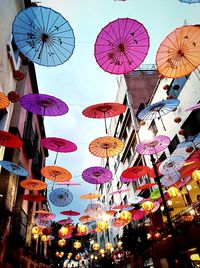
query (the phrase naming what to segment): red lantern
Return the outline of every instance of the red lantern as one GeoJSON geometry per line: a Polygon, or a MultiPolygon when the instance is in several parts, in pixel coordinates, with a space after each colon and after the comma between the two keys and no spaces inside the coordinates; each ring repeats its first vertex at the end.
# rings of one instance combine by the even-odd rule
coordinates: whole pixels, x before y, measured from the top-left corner
{"type": "Polygon", "coordinates": [[[164,75],[160,74],[159,77],[160,79],[164,79],[166,77],[164,75]]]}
{"type": "Polygon", "coordinates": [[[58,236],[61,238],[65,237],[66,236],[67,236],[69,229],[67,227],[63,226],[63,228],[62,226],[58,232],[58,236]]]}
{"type": "Polygon", "coordinates": [[[193,146],[190,146],[186,148],[186,152],[189,153],[193,152],[194,148],[193,146]]]}
{"type": "Polygon", "coordinates": [[[180,129],[178,133],[180,135],[184,136],[186,133],[184,129],[180,129]]]}
{"type": "Polygon", "coordinates": [[[13,71],[13,77],[18,81],[20,81],[24,79],[24,73],[20,70],[17,70],[13,71]]]}
{"type": "Polygon", "coordinates": [[[168,99],[166,100],[173,99],[175,98],[171,95],[169,95],[165,98],[168,99]]]}
{"type": "Polygon", "coordinates": [[[10,101],[10,102],[14,103],[18,101],[19,101],[20,98],[19,94],[18,94],[14,91],[12,91],[8,93],[7,96],[10,101]]]}
{"type": "Polygon", "coordinates": [[[167,84],[163,86],[164,91],[165,90],[169,90],[170,89],[170,85],[167,84]]]}
{"type": "Polygon", "coordinates": [[[174,118],[174,121],[175,123],[179,123],[183,120],[179,117],[175,117],[177,118],[174,118]]]}

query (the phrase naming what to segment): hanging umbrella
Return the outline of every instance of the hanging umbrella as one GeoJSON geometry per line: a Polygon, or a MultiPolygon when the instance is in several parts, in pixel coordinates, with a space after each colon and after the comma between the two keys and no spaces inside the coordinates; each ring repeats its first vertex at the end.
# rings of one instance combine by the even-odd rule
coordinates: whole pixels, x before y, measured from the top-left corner
{"type": "Polygon", "coordinates": [[[83,222],[87,222],[92,221],[95,219],[93,218],[88,215],[84,215],[80,217],[79,220],[79,221],[83,222]]]}
{"type": "Polygon", "coordinates": [[[186,111],[190,112],[191,111],[200,109],[200,103],[193,105],[185,110],[186,111]]]}
{"type": "Polygon", "coordinates": [[[192,175],[193,171],[195,171],[195,170],[200,168],[200,161],[196,161],[192,163],[192,164],[184,166],[179,170],[180,174],[180,177],[183,178],[187,177],[192,175]]]}
{"type": "Polygon", "coordinates": [[[122,104],[118,103],[99,103],[101,104],[97,104],[90,106],[83,110],[83,115],[90,118],[99,119],[104,119],[105,125],[105,129],[107,134],[107,129],[106,118],[109,118],[114,117],[121,114],[125,112],[126,108],[126,106],[122,104]]]}
{"type": "MultiPolygon", "coordinates": [[[[159,188],[155,188],[151,193],[150,196],[152,199],[156,199],[160,197],[161,196],[159,188]]],[[[164,191],[164,188],[163,189],[164,191]]]]}
{"type": "Polygon", "coordinates": [[[154,137],[150,140],[146,140],[142,142],[136,146],[136,151],[140,154],[145,155],[149,155],[156,154],[162,151],[167,148],[170,143],[170,138],[167,136],[161,135],[159,135],[154,137]]]}
{"type": "Polygon", "coordinates": [[[89,193],[87,194],[82,195],[81,194],[80,199],[85,199],[87,200],[90,199],[88,200],[92,199],[96,199],[102,196],[102,194],[95,194],[89,193]]]}
{"type": "Polygon", "coordinates": [[[46,148],[53,151],[57,152],[54,163],[55,166],[57,160],[58,152],[67,153],[73,152],[77,150],[77,146],[72,142],[65,139],[54,137],[49,137],[41,140],[41,145],[46,148]]]}
{"type": "Polygon", "coordinates": [[[38,211],[34,211],[34,213],[39,214],[51,214],[51,212],[50,211],[42,210],[36,210],[38,211]]]}
{"type": "Polygon", "coordinates": [[[182,188],[184,186],[192,179],[191,176],[186,177],[185,179],[181,178],[180,180],[176,182],[174,186],[176,186],[178,188],[182,188]]]}
{"type": "Polygon", "coordinates": [[[41,220],[41,219],[37,217],[35,220],[35,223],[38,227],[43,228],[47,228],[51,226],[52,222],[49,220],[41,220]]]}
{"type": "Polygon", "coordinates": [[[84,170],[82,174],[82,178],[87,182],[91,184],[102,184],[108,182],[112,179],[112,172],[108,169],[102,167],[96,166],[95,167],[91,167],[84,170]]]}
{"type": "Polygon", "coordinates": [[[75,44],[75,40],[73,31],[69,23],[62,15],[51,9],[43,6],[39,6],[37,7],[31,7],[24,9],[15,17],[12,28],[12,33],[14,37],[15,42],[18,48],[25,57],[37,64],[45,66],[56,66],[62,64],[69,59],[73,52],[75,44]]]}
{"type": "Polygon", "coordinates": [[[68,216],[78,216],[81,214],[79,212],[71,210],[67,210],[69,211],[64,211],[60,212],[60,214],[68,216]]]}
{"type": "Polygon", "coordinates": [[[160,117],[164,130],[166,130],[164,124],[161,117],[176,109],[180,102],[179,100],[175,99],[171,99],[169,100],[163,100],[150,105],[149,105],[142,110],[137,116],[139,119],[144,121],[148,120],[152,120],[160,117]]]}
{"type": "Polygon", "coordinates": [[[15,174],[19,176],[28,176],[28,172],[23,168],[15,163],[13,163],[8,161],[2,160],[4,161],[0,161],[0,166],[1,166],[5,169],[11,173],[15,174]]]}
{"type": "Polygon", "coordinates": [[[163,186],[168,187],[169,187],[177,182],[180,178],[180,174],[179,172],[175,172],[172,174],[166,175],[161,178],[160,181],[163,186]]]}
{"type": "Polygon", "coordinates": [[[57,221],[58,224],[63,225],[71,224],[73,221],[72,219],[68,217],[67,219],[64,219],[57,221]]]}
{"type": "Polygon", "coordinates": [[[166,77],[174,78],[178,78],[189,74],[197,68],[200,64],[199,50],[200,36],[200,27],[192,25],[188,25],[177,28],[166,37],[161,44],[157,52],[156,59],[157,68],[159,73],[166,77]]]}
{"type": "Polygon", "coordinates": [[[132,219],[135,220],[139,220],[143,218],[145,218],[143,217],[147,215],[146,214],[144,210],[140,209],[139,210],[137,209],[138,210],[135,209],[131,211],[130,211],[132,215],[132,219]]]}
{"type": "Polygon", "coordinates": [[[180,170],[183,167],[185,160],[182,156],[177,155],[173,155],[169,157],[162,162],[159,167],[159,172],[164,175],[168,175],[173,174],[180,170]]]}
{"type": "Polygon", "coordinates": [[[115,210],[108,210],[107,209],[106,214],[109,218],[111,217],[115,217],[113,216],[117,213],[116,212],[115,210]]]}
{"type": "Polygon", "coordinates": [[[133,196],[127,200],[129,201],[128,202],[132,204],[137,204],[141,202],[144,198],[139,196],[133,196]]]}
{"type": "Polygon", "coordinates": [[[115,219],[111,222],[111,226],[117,228],[124,227],[127,223],[127,221],[122,219],[115,219]]]}
{"type": "Polygon", "coordinates": [[[106,137],[101,137],[94,140],[90,143],[89,147],[89,151],[94,155],[98,157],[107,158],[114,156],[118,154],[123,150],[124,146],[124,144],[120,139],[109,136],[104,136],[106,137]]]}
{"type": "Polygon", "coordinates": [[[136,188],[136,190],[143,190],[148,189],[158,184],[154,183],[146,183],[148,184],[144,184],[136,188]]]}
{"type": "Polygon", "coordinates": [[[200,136],[198,133],[197,135],[191,136],[190,136],[182,142],[177,145],[177,149],[182,148],[186,148],[191,146],[195,148],[193,149],[200,148],[200,136]]]}
{"type": "Polygon", "coordinates": [[[85,210],[85,213],[90,216],[90,217],[95,219],[98,218],[102,218],[102,217],[105,213],[105,208],[101,205],[103,204],[97,203],[91,203],[93,204],[88,204],[88,205],[85,210]]]}
{"type": "Polygon", "coordinates": [[[6,95],[4,93],[0,92],[0,109],[5,109],[9,106],[10,102],[6,95]]]}
{"type": "Polygon", "coordinates": [[[34,202],[41,202],[46,200],[46,199],[43,195],[33,194],[25,194],[21,196],[22,199],[27,201],[34,202]]]}
{"type": "Polygon", "coordinates": [[[71,181],[67,181],[62,183],[57,183],[57,185],[61,185],[74,186],[78,186],[82,184],[71,181]]]}
{"type": "Polygon", "coordinates": [[[41,214],[43,213],[39,214],[38,214],[37,218],[43,221],[47,221],[52,220],[56,218],[56,214],[52,213],[46,214],[41,214]]]}
{"type": "Polygon", "coordinates": [[[20,98],[20,103],[23,108],[32,113],[44,116],[59,116],[64,114],[68,112],[68,106],[61,100],[53,96],[48,95],[44,94],[27,94],[20,98]]]}
{"type": "Polygon", "coordinates": [[[14,135],[8,132],[0,130],[0,146],[4,146],[10,148],[18,148],[22,147],[23,143],[21,139],[14,135]]]}
{"type": "Polygon", "coordinates": [[[124,178],[129,179],[129,182],[138,180],[140,178],[149,174],[150,168],[146,166],[135,166],[128,168],[122,172],[121,176],[124,178]]]}
{"type": "Polygon", "coordinates": [[[200,3],[200,0],[179,0],[180,2],[185,3],[191,4],[196,3],[200,3]]]}
{"type": "Polygon", "coordinates": [[[47,188],[49,186],[44,182],[39,180],[33,179],[24,179],[26,180],[22,180],[20,183],[20,186],[26,189],[32,190],[35,191],[43,190],[47,188]]]}
{"type": "Polygon", "coordinates": [[[72,202],[73,198],[73,197],[72,193],[68,190],[64,188],[56,188],[58,189],[54,189],[51,193],[50,192],[49,199],[53,205],[60,207],[63,207],[68,205],[72,202]]]}
{"type": "Polygon", "coordinates": [[[130,205],[126,204],[113,204],[111,208],[113,210],[119,210],[128,208],[130,205]]]}
{"type": "Polygon", "coordinates": [[[118,194],[125,193],[130,191],[130,189],[119,189],[110,193],[109,194],[109,195],[113,195],[118,194]]]}
{"type": "Polygon", "coordinates": [[[54,182],[52,188],[53,188],[55,182],[63,182],[71,179],[72,177],[71,173],[67,170],[61,167],[57,166],[46,166],[41,169],[41,174],[46,178],[53,181],[54,182]]]}
{"type": "Polygon", "coordinates": [[[123,74],[128,73],[138,67],[144,60],[148,52],[149,46],[149,37],[147,31],[143,25],[139,22],[133,19],[127,18],[120,18],[111,22],[103,28],[97,37],[95,44],[95,52],[94,52],[96,60],[99,65],[103,70],[112,74],[123,74]]]}

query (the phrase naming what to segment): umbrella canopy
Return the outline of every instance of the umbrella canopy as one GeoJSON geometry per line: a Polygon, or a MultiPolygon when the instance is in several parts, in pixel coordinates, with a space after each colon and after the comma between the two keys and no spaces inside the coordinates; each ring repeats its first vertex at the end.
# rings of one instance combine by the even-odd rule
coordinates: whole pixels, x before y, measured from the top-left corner
{"type": "Polygon", "coordinates": [[[180,2],[185,3],[191,4],[196,3],[200,3],[200,0],[179,0],[180,2]]]}
{"type": "Polygon", "coordinates": [[[97,166],[93,167],[91,167],[84,170],[82,174],[82,178],[87,182],[91,184],[102,184],[108,182],[112,179],[112,173],[109,169],[97,166]]]}
{"type": "Polygon", "coordinates": [[[125,209],[129,207],[131,205],[123,204],[113,204],[111,208],[111,209],[115,210],[113,209],[118,210],[125,209]]]}
{"type": "Polygon", "coordinates": [[[154,183],[146,183],[148,184],[144,184],[136,188],[136,190],[143,190],[148,189],[158,184],[154,183]]]}
{"type": "Polygon", "coordinates": [[[53,205],[60,207],[63,207],[68,205],[72,202],[73,198],[73,197],[72,193],[68,190],[64,188],[56,188],[58,189],[54,189],[51,193],[50,192],[49,199],[53,205]]]}
{"type": "Polygon", "coordinates": [[[88,215],[84,215],[80,217],[79,220],[79,221],[83,222],[87,222],[92,221],[95,219],[93,218],[88,215]]]}
{"type": "Polygon", "coordinates": [[[128,73],[138,67],[144,60],[148,52],[149,46],[149,37],[147,31],[143,25],[139,22],[133,19],[127,18],[120,18],[111,22],[103,28],[97,37],[95,44],[95,52],[94,52],[96,60],[99,65],[103,70],[112,74],[123,74],[128,73]]]}
{"type": "Polygon", "coordinates": [[[94,140],[90,143],[89,147],[89,151],[94,155],[98,157],[107,158],[114,156],[118,154],[123,150],[124,146],[124,144],[120,139],[109,136],[104,136],[106,137],[101,137],[94,140]]]}
{"type": "Polygon", "coordinates": [[[180,174],[179,172],[175,172],[172,174],[166,175],[161,178],[160,181],[163,186],[168,187],[169,187],[177,182],[180,178],[180,174]]]}
{"type": "MultiPolygon", "coordinates": [[[[155,188],[151,193],[150,196],[152,199],[156,199],[160,197],[161,196],[159,188],[155,188]]],[[[163,190],[164,190],[164,189],[163,188],[163,190]]]]}
{"type": "Polygon", "coordinates": [[[159,135],[154,137],[150,140],[146,140],[142,142],[136,146],[136,149],[139,154],[148,155],[156,154],[162,151],[167,148],[170,143],[170,138],[167,136],[163,135],[159,135]]]}
{"type": "Polygon", "coordinates": [[[101,218],[105,213],[105,208],[101,205],[103,204],[97,203],[91,203],[93,204],[88,204],[87,208],[85,209],[85,213],[91,217],[92,218],[101,218]]]}
{"type": "Polygon", "coordinates": [[[156,59],[157,68],[159,73],[166,77],[176,78],[188,75],[200,65],[199,49],[200,45],[200,27],[192,25],[186,25],[176,29],[167,36],[160,45],[160,46],[157,52],[156,59]]]}
{"type": "Polygon", "coordinates": [[[64,182],[70,180],[72,178],[72,174],[67,170],[61,167],[57,166],[46,166],[41,169],[41,174],[46,178],[55,182],[64,182]]]}
{"type": "Polygon", "coordinates": [[[109,195],[113,195],[118,194],[125,193],[130,191],[130,189],[119,189],[110,193],[109,194],[109,195]]]}
{"type": "Polygon", "coordinates": [[[189,176],[187,178],[183,179],[182,178],[178,181],[176,182],[174,186],[178,187],[176,188],[181,188],[187,184],[192,178],[189,176]]]}
{"type": "Polygon", "coordinates": [[[173,157],[173,155],[171,156],[162,162],[159,167],[159,172],[164,175],[168,175],[173,174],[180,170],[183,167],[185,160],[182,156],[174,155],[173,157]]]}
{"type": "Polygon", "coordinates": [[[200,109],[200,103],[193,105],[185,110],[186,111],[190,112],[191,111],[200,109]]]}
{"type": "Polygon", "coordinates": [[[78,186],[82,184],[71,181],[67,181],[65,182],[56,184],[58,185],[62,185],[73,186],[78,186]]]}
{"type": "Polygon", "coordinates": [[[79,212],[71,210],[67,210],[69,211],[64,211],[60,212],[60,214],[68,216],[78,216],[81,214],[79,212]]]}
{"type": "Polygon", "coordinates": [[[34,213],[39,214],[51,214],[51,212],[50,211],[42,210],[36,210],[38,211],[34,211],[34,213]]]}
{"type": "Polygon", "coordinates": [[[137,204],[141,202],[144,198],[139,196],[133,196],[127,200],[129,201],[128,202],[132,204],[137,204]]]}
{"type": "Polygon", "coordinates": [[[10,102],[6,95],[4,93],[0,92],[0,109],[5,109],[9,106],[10,102]]]}
{"type": "Polygon", "coordinates": [[[47,228],[51,226],[52,222],[49,220],[43,220],[38,217],[36,217],[35,222],[35,224],[39,227],[43,228],[47,228]]]}
{"type": "Polygon", "coordinates": [[[10,148],[18,148],[22,147],[23,143],[21,139],[14,135],[8,132],[0,130],[0,146],[4,146],[10,148]]]}
{"type": "Polygon", "coordinates": [[[89,193],[87,194],[82,195],[81,194],[80,199],[85,199],[87,200],[90,199],[88,200],[92,199],[96,199],[102,196],[102,194],[95,194],[89,193]]]}
{"type": "Polygon", "coordinates": [[[12,32],[16,44],[19,49],[23,54],[27,58],[37,64],[45,66],[56,66],[62,64],[69,59],[73,52],[75,44],[75,40],[73,31],[69,23],[62,15],[55,11],[49,8],[41,6],[31,7],[24,9],[15,17],[12,28],[12,32]]]}
{"type": "Polygon", "coordinates": [[[139,220],[143,218],[146,214],[144,210],[141,209],[137,210],[135,209],[131,211],[133,221],[134,220],[139,220]]]}
{"type": "Polygon", "coordinates": [[[23,108],[32,113],[44,116],[59,116],[64,114],[68,112],[68,106],[61,100],[53,96],[48,95],[44,94],[27,94],[20,98],[20,103],[23,108]]]}
{"type": "Polygon", "coordinates": [[[2,160],[4,161],[0,161],[0,166],[1,166],[5,169],[11,173],[15,174],[19,176],[28,176],[28,172],[25,169],[18,165],[9,161],[8,161],[2,160]]]}
{"type": "Polygon", "coordinates": [[[63,225],[70,224],[74,221],[70,218],[66,218],[68,219],[64,219],[57,221],[58,224],[63,225]]]}
{"type": "Polygon", "coordinates": [[[131,181],[135,181],[144,176],[148,175],[150,170],[150,168],[146,166],[135,166],[128,168],[122,172],[121,177],[128,179],[129,179],[129,183],[131,181]]]}
{"type": "Polygon", "coordinates": [[[44,197],[45,196],[34,194],[25,194],[21,196],[22,199],[27,201],[34,202],[41,202],[47,199],[44,197]]]}
{"type": "MultiPolygon", "coordinates": [[[[138,118],[143,121],[156,119],[157,118],[161,118],[161,121],[163,116],[176,109],[180,102],[179,100],[175,99],[171,99],[169,100],[163,100],[150,105],[146,107],[138,114],[138,118]]],[[[162,122],[164,128],[165,130],[165,128],[162,120],[162,122]]]]}
{"type": "Polygon", "coordinates": [[[33,190],[37,191],[46,189],[49,186],[44,182],[39,180],[33,179],[24,179],[26,180],[22,180],[20,183],[20,186],[26,189],[33,190]]]}
{"type": "Polygon", "coordinates": [[[191,146],[195,148],[193,149],[200,148],[200,135],[198,134],[199,135],[190,136],[182,142],[177,145],[177,149],[180,148],[184,148],[184,147],[186,148],[191,146]]]}
{"type": "Polygon", "coordinates": [[[52,220],[56,218],[56,214],[52,213],[46,214],[41,214],[43,213],[39,214],[38,214],[37,218],[43,221],[47,221],[52,220]]]}

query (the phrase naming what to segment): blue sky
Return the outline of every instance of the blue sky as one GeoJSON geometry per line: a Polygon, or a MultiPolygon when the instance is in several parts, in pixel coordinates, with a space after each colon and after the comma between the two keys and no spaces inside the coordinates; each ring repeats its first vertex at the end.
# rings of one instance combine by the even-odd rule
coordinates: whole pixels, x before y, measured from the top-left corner
{"type": "MultiPolygon", "coordinates": [[[[200,4],[196,4],[190,5],[181,3],[177,0],[145,0],[141,1],[131,0],[124,1],[104,0],[47,0],[41,1],[41,5],[50,7],[63,15],[69,22],[74,31],[76,44],[74,52],[70,59],[61,66],[53,67],[43,67],[36,65],[37,75],[40,93],[44,93],[56,96],[66,102],[69,107],[69,112],[65,115],[54,118],[45,118],[46,134],[47,137],[53,136],[67,139],[76,143],[78,147],[78,151],[70,154],[59,154],[57,164],[69,170],[73,175],[75,181],[81,183],[81,186],[73,186],[68,188],[74,195],[74,201],[68,206],[64,208],[57,208],[51,204],[52,211],[57,214],[56,220],[64,218],[58,211],[69,209],[79,210],[81,214],[89,202],[78,199],[80,195],[90,192],[95,192],[94,187],[83,181],[80,176],[83,170],[91,166],[97,165],[101,165],[101,159],[93,156],[89,153],[88,148],[89,143],[98,137],[105,136],[104,126],[103,121],[99,120],[85,118],[81,113],[84,108],[93,104],[104,102],[111,102],[115,101],[117,90],[117,76],[104,72],[95,61],[94,52],[94,44],[97,36],[101,29],[110,22],[118,18],[130,18],[135,19],[144,25],[148,32],[150,37],[150,49],[144,63],[155,63],[156,52],[161,42],[171,31],[187,22],[187,24],[199,24],[200,4]]],[[[50,156],[47,160],[47,165],[53,165],[53,161],[55,156],[54,152],[49,151],[50,156]]]]}

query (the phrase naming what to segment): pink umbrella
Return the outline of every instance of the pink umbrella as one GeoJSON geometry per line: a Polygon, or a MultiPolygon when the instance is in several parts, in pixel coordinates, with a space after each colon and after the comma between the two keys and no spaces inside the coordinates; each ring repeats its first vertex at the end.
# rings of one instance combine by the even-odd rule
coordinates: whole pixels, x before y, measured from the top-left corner
{"type": "Polygon", "coordinates": [[[77,186],[82,184],[71,181],[67,181],[62,183],[58,183],[55,185],[62,185],[73,186],[77,186]]]}
{"type": "Polygon", "coordinates": [[[57,160],[58,152],[67,153],[73,152],[77,150],[77,146],[72,142],[65,139],[54,137],[49,137],[41,140],[41,145],[46,148],[53,151],[57,152],[56,157],[54,163],[55,166],[57,160]]]}
{"type": "Polygon", "coordinates": [[[143,218],[146,214],[144,210],[138,209],[140,210],[133,209],[135,210],[132,210],[130,211],[132,215],[132,219],[135,220],[139,220],[143,218]]]}
{"type": "Polygon", "coordinates": [[[94,52],[96,60],[99,65],[103,70],[112,74],[123,74],[128,73],[138,67],[144,60],[148,52],[149,46],[149,37],[147,31],[143,25],[139,22],[133,19],[127,18],[120,18],[111,22],[103,28],[97,37],[95,44],[95,52],[94,52]]]}
{"type": "Polygon", "coordinates": [[[119,189],[119,190],[109,193],[109,195],[121,194],[122,193],[128,192],[131,190],[129,189],[119,189]]]}
{"type": "Polygon", "coordinates": [[[178,180],[174,186],[177,186],[175,187],[180,188],[186,185],[191,179],[191,178],[189,175],[188,177],[184,179],[180,179],[179,182],[178,180]]]}
{"type": "Polygon", "coordinates": [[[68,217],[68,218],[57,221],[58,224],[63,225],[70,224],[74,221],[72,219],[68,217]]]}
{"type": "Polygon", "coordinates": [[[56,214],[52,213],[46,214],[40,213],[42,214],[39,213],[37,217],[39,219],[43,221],[47,221],[52,220],[55,218],[56,218],[56,214]]]}
{"type": "Polygon", "coordinates": [[[131,205],[127,204],[114,204],[111,208],[111,209],[116,210],[121,209],[119,210],[124,209],[125,209],[129,207],[131,205]]]}
{"type": "Polygon", "coordinates": [[[162,151],[167,148],[170,143],[170,138],[167,136],[163,135],[159,135],[154,137],[150,140],[146,140],[142,142],[136,146],[136,149],[139,154],[145,155],[149,155],[156,154],[162,151]]]}
{"type": "Polygon", "coordinates": [[[200,109],[200,103],[199,103],[197,104],[196,104],[186,109],[187,110],[184,110],[189,112],[195,110],[200,109]]]}

